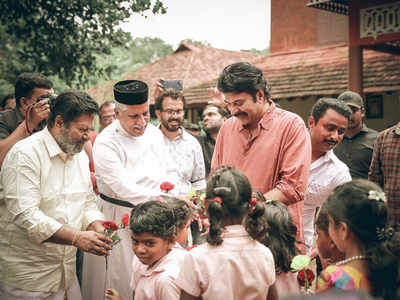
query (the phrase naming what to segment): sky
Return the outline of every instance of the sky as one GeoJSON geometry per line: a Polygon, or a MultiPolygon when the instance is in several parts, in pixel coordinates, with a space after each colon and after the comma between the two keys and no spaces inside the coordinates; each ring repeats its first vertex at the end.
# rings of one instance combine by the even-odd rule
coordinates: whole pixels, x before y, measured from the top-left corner
{"type": "Polygon", "coordinates": [[[250,49],[254,48],[259,50],[263,50],[269,46],[270,34],[270,0],[250,0],[246,1],[240,0],[161,0],[167,8],[167,13],[164,15],[154,15],[150,12],[146,13],[147,18],[138,14],[132,16],[129,22],[121,26],[126,31],[131,32],[133,38],[140,37],[157,37],[162,39],[175,48],[178,46],[180,41],[188,38],[198,41],[206,41],[216,48],[232,50],[250,49]]]}

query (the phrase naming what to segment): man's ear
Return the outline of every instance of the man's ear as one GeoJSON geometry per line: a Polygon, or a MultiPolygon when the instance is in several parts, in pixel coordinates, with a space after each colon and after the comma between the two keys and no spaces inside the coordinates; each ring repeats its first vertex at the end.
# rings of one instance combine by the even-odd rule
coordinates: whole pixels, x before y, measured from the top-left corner
{"type": "Polygon", "coordinates": [[[55,119],[55,126],[59,128],[61,128],[65,125],[64,124],[63,120],[60,115],[57,115],[55,119]]]}
{"type": "Polygon", "coordinates": [[[173,248],[174,244],[175,246],[177,236],[175,234],[173,235],[172,236],[168,238],[169,246],[171,248],[173,248]]]}
{"type": "Polygon", "coordinates": [[[265,98],[264,91],[260,90],[258,90],[256,94],[256,101],[259,103],[265,103],[266,99],[265,98]]]}
{"type": "Polygon", "coordinates": [[[315,119],[312,117],[314,116],[310,116],[308,119],[308,125],[309,129],[313,128],[315,125],[315,119]]]}
{"type": "Polygon", "coordinates": [[[22,109],[22,110],[26,112],[31,104],[31,103],[30,99],[25,97],[21,97],[19,101],[20,102],[20,106],[22,109]]]}
{"type": "Polygon", "coordinates": [[[363,118],[365,118],[365,108],[361,107],[363,108],[360,108],[361,116],[363,118]]]}
{"type": "Polygon", "coordinates": [[[157,109],[156,108],[155,113],[156,117],[160,120],[161,111],[157,109]]]}

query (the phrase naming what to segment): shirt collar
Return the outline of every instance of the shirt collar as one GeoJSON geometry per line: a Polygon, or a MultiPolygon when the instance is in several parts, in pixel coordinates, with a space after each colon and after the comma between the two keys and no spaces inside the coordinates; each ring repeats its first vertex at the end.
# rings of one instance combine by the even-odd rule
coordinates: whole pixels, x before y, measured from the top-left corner
{"type": "Polygon", "coordinates": [[[63,152],[56,141],[54,137],[52,136],[47,127],[46,127],[42,130],[44,137],[44,141],[45,147],[46,147],[49,154],[50,158],[52,158],[58,155],[59,155],[64,161],[73,156],[63,152]]]}
{"type": "Polygon", "coordinates": [[[313,169],[330,161],[333,161],[334,157],[334,153],[333,150],[328,150],[324,155],[320,157],[311,164],[310,169],[313,169]]]}
{"type": "Polygon", "coordinates": [[[397,135],[400,136],[400,121],[394,128],[392,132],[397,135]]]}
{"type": "Polygon", "coordinates": [[[243,225],[229,225],[231,226],[226,226],[224,231],[222,235],[223,238],[235,237],[248,236],[248,234],[243,225]]]}

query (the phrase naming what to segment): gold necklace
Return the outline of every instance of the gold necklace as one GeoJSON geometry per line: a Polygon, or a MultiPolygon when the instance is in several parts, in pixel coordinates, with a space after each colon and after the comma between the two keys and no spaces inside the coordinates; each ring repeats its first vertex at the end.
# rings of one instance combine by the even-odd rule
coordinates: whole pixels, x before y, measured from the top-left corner
{"type": "Polygon", "coordinates": [[[362,255],[357,255],[359,256],[353,256],[344,260],[337,262],[336,265],[337,266],[343,265],[355,260],[360,260],[367,259],[367,257],[362,255]]]}

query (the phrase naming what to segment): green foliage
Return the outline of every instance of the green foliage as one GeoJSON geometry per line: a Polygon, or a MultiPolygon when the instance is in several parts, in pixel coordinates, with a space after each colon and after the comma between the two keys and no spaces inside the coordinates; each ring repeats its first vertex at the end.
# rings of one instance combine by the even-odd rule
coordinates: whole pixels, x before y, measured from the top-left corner
{"type": "Polygon", "coordinates": [[[246,50],[244,49],[239,50],[243,52],[248,52],[252,53],[259,54],[267,56],[269,55],[269,48],[263,49],[264,50],[260,50],[254,48],[246,50]]]}
{"type": "Polygon", "coordinates": [[[3,42],[0,46],[0,71],[4,80],[12,85],[17,75],[23,71],[38,72],[48,76],[55,75],[69,86],[83,88],[88,86],[90,77],[104,76],[109,70],[97,63],[97,58],[102,55],[111,54],[114,48],[125,46],[131,41],[130,35],[122,31],[119,26],[133,14],[150,10],[154,13],[165,13],[166,9],[161,1],[157,0],[152,4],[151,0],[67,0],[17,0],[1,0],[0,5],[0,37],[3,42]]]}
{"type": "MultiPolygon", "coordinates": [[[[107,55],[101,55],[97,57],[97,61],[100,67],[106,71],[106,76],[102,79],[107,80],[113,79],[118,81],[125,72],[137,69],[145,65],[150,64],[173,52],[173,49],[171,45],[167,44],[159,38],[143,37],[145,38],[137,38],[128,42],[125,46],[111,48],[111,54],[107,55]]],[[[90,85],[94,85],[101,81],[103,81],[96,76],[90,76],[89,81],[90,85]]]]}

